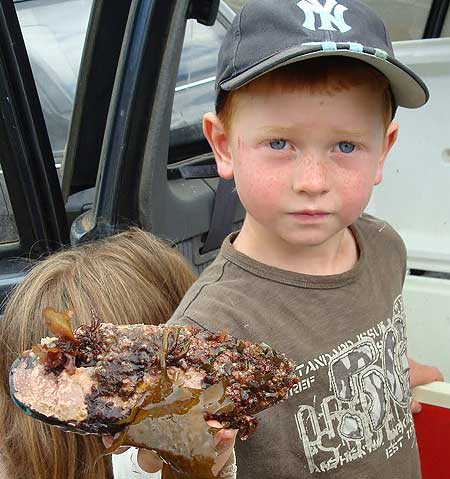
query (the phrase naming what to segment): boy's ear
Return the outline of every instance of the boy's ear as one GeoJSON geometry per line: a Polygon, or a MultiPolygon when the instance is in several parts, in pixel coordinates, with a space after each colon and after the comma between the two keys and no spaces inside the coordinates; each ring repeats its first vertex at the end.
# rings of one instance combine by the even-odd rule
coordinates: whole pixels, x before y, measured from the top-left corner
{"type": "Polygon", "coordinates": [[[211,112],[205,114],[203,118],[203,132],[213,151],[215,158],[219,175],[221,177],[225,179],[229,179],[233,178],[232,156],[231,149],[228,137],[223,125],[218,116],[211,112]]]}
{"type": "Polygon", "coordinates": [[[398,123],[392,121],[388,127],[386,131],[384,142],[384,146],[382,154],[379,160],[377,171],[374,183],[375,186],[381,183],[383,176],[383,170],[386,159],[389,152],[395,143],[397,139],[399,128],[398,123]]]}

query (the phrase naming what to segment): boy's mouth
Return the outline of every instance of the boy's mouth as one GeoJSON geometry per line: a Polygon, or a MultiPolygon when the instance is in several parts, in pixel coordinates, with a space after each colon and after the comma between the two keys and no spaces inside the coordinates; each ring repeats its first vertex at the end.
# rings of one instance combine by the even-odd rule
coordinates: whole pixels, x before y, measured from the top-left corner
{"type": "Polygon", "coordinates": [[[304,220],[309,220],[311,221],[316,220],[320,220],[326,218],[330,213],[324,211],[314,210],[302,210],[300,211],[292,212],[291,215],[296,218],[304,220]]]}

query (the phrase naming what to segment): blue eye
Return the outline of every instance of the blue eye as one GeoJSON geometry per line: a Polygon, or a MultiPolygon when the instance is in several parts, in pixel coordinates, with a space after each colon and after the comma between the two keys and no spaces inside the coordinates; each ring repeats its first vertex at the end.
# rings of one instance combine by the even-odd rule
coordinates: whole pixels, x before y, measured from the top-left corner
{"type": "Polygon", "coordinates": [[[282,139],[277,139],[275,140],[271,140],[270,143],[269,142],[271,148],[275,150],[281,150],[285,148],[287,144],[287,141],[282,139]]]}
{"type": "Polygon", "coordinates": [[[349,142],[343,141],[345,142],[339,142],[339,144],[338,144],[340,152],[347,154],[351,153],[354,151],[355,147],[355,145],[349,142]]]}

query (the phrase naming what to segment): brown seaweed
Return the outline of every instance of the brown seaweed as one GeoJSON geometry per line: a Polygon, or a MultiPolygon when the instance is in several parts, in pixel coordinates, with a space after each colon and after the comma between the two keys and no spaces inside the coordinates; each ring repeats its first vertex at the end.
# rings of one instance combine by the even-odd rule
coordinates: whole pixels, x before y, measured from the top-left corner
{"type": "Polygon", "coordinates": [[[238,429],[243,440],[256,428],[255,414],[285,399],[289,390],[298,380],[294,373],[295,365],[284,356],[265,344],[257,344],[235,338],[226,332],[214,333],[194,327],[133,325],[119,326],[96,321],[71,332],[69,314],[47,311],[48,324],[55,337],[45,339],[22,357],[11,370],[11,392],[16,403],[35,417],[76,432],[102,434],[118,434],[112,448],[127,445],[142,447],[156,451],[170,467],[172,477],[212,478],[214,461],[218,454],[215,448],[214,437],[215,429],[208,426],[207,419],[218,420],[224,427],[238,429]]]}

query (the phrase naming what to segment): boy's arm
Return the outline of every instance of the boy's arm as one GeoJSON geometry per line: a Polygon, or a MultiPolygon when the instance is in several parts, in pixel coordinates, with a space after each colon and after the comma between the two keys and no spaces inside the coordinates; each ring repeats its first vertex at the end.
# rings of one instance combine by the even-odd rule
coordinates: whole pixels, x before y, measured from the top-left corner
{"type": "MultiPolygon", "coordinates": [[[[408,358],[409,365],[410,369],[410,385],[411,389],[419,385],[426,384],[436,381],[443,381],[444,379],[442,374],[438,368],[418,363],[410,358],[408,358]]],[[[422,407],[418,401],[412,400],[411,406],[411,410],[413,414],[421,412],[422,407]]]]}

